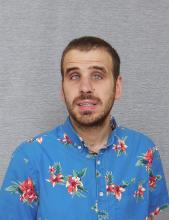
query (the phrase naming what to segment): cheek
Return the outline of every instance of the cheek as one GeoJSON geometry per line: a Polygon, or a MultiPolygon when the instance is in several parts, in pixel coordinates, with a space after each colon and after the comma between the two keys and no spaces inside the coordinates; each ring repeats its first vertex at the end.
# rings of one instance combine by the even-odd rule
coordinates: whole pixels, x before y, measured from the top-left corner
{"type": "Polygon", "coordinates": [[[74,99],[75,97],[76,99],[77,95],[74,89],[70,88],[67,88],[67,87],[63,89],[63,93],[64,99],[65,99],[71,103],[74,99]]]}
{"type": "Polygon", "coordinates": [[[114,97],[114,92],[115,94],[114,88],[114,84],[106,84],[103,86],[97,86],[99,87],[95,90],[97,90],[97,94],[98,94],[100,98],[107,99],[109,99],[111,96],[114,97]]]}

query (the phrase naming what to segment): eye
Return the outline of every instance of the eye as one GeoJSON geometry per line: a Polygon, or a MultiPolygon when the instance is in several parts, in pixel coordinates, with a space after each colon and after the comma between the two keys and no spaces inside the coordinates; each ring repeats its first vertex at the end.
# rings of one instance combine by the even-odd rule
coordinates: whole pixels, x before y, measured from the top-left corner
{"type": "Polygon", "coordinates": [[[103,76],[99,73],[94,73],[92,77],[94,80],[99,80],[103,79],[103,76]]]}
{"type": "Polygon", "coordinates": [[[69,80],[79,80],[80,79],[80,75],[77,73],[71,73],[69,78],[71,79],[69,80]]]}

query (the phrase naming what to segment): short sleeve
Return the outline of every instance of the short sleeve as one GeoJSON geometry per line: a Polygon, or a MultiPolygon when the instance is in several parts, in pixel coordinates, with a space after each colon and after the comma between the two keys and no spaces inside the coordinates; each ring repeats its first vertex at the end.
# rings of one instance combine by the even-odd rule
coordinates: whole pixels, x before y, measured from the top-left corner
{"type": "Polygon", "coordinates": [[[5,176],[2,186],[0,190],[0,220],[17,220],[21,219],[26,220],[36,220],[36,215],[38,203],[38,190],[36,176],[36,172],[34,168],[31,163],[31,157],[30,159],[24,150],[26,144],[22,143],[15,151],[12,155],[12,157],[5,176]]]}
{"type": "Polygon", "coordinates": [[[161,211],[167,207],[168,207],[169,201],[168,193],[166,183],[162,165],[159,152],[157,148],[155,146],[153,149],[153,159],[151,168],[149,172],[149,216],[155,216],[159,214],[160,212],[161,211]]]}

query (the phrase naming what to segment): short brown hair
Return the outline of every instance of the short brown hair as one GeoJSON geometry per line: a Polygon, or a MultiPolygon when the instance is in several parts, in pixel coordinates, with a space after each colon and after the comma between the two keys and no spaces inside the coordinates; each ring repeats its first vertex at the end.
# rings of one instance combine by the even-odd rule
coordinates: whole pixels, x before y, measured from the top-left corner
{"type": "Polygon", "coordinates": [[[64,73],[63,68],[64,58],[67,52],[71,50],[72,49],[77,49],[83,51],[88,51],[92,49],[100,48],[104,48],[111,56],[112,57],[113,71],[114,80],[116,81],[119,75],[120,71],[120,58],[117,52],[109,43],[102,39],[97,37],[91,36],[84,36],[76,39],[74,39],[67,45],[62,54],[61,61],[61,68],[62,80],[64,77],[64,73]]]}

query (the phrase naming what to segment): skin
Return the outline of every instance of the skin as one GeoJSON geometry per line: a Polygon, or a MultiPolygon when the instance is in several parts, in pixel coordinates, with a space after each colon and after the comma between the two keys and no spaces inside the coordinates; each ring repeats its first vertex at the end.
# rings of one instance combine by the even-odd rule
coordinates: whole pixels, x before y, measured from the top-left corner
{"type": "Polygon", "coordinates": [[[122,84],[122,78],[123,77],[119,76],[115,84],[113,74],[113,66],[112,59],[108,52],[104,49],[98,48],[100,49],[93,49],[89,51],[81,51],[77,49],[73,49],[69,51],[65,56],[63,64],[64,76],[62,83],[62,92],[64,99],[66,105],[70,116],[71,121],[74,127],[77,132],[85,141],[90,151],[97,152],[107,144],[107,139],[111,131],[110,122],[110,112],[115,101],[121,96],[122,84]]]}

